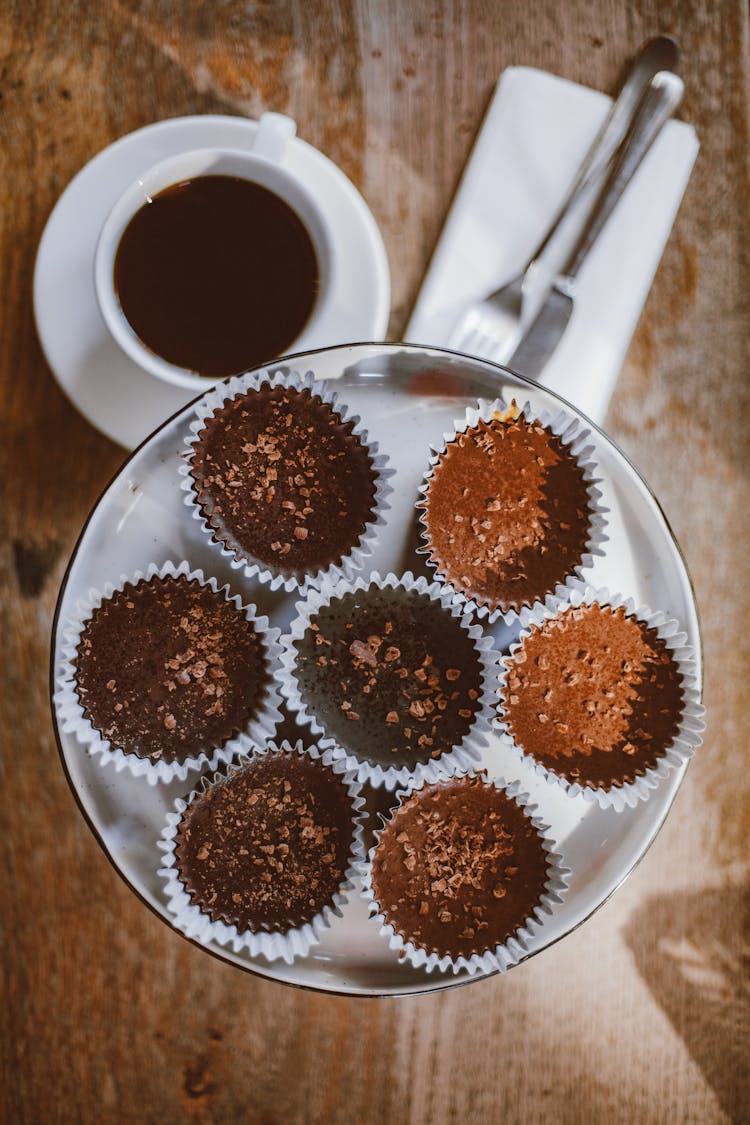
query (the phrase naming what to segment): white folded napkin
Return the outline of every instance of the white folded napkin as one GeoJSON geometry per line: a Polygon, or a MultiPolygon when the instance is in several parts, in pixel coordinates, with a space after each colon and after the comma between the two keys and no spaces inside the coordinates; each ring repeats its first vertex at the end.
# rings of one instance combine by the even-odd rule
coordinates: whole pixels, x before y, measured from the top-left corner
{"type": "MultiPolygon", "coordinates": [[[[605,95],[529,67],[506,69],[499,81],[406,330],[405,341],[444,346],[463,309],[519,273],[550,224],[612,102],[605,95]]],[[[575,308],[566,333],[538,381],[566,397],[598,423],[603,420],[615,383],[686,187],[699,147],[693,127],[673,121],[664,128],[598,239],[578,277],[575,308]]],[[[582,222],[580,206],[555,245],[560,267],[582,222]]]]}

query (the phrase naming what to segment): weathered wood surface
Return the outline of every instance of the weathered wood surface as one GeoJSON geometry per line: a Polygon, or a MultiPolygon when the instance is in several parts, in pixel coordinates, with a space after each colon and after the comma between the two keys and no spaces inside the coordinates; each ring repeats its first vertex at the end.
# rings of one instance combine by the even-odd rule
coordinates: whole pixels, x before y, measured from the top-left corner
{"type": "Polygon", "coordinates": [[[0,1007],[0,1119],[11,1122],[407,1121],[704,1122],[748,1119],[747,845],[750,827],[747,757],[748,338],[748,23],[746,3],[715,0],[573,0],[293,3],[6,3],[0,6],[0,460],[5,488],[0,520],[0,634],[4,641],[0,717],[0,937],[3,992],[0,1007]],[[691,566],[703,622],[710,731],[664,829],[639,870],[589,925],[511,976],[433,998],[396,1002],[350,1001],[307,994],[255,980],[209,958],[168,931],[117,879],[77,811],[59,767],[48,711],[46,659],[53,607],[66,560],[89,507],[123,456],[70,408],[44,363],[32,324],[31,281],[36,245],[55,199],[75,172],[110,140],[158,118],[196,112],[256,113],[268,108],[293,114],[303,137],[329,154],[362,189],[383,231],[394,277],[392,338],[401,332],[493,85],[506,65],[528,63],[609,91],[643,39],[662,29],[683,41],[687,94],[682,115],[699,130],[701,154],[610,410],[609,429],[658,492],[691,566]]]}

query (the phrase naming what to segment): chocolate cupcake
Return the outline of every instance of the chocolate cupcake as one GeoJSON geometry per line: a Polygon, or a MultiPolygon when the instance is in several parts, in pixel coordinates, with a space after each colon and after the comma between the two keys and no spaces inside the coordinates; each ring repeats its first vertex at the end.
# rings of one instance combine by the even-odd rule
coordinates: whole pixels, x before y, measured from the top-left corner
{"type": "Polygon", "coordinates": [[[326,389],[325,384],[316,385],[311,377],[277,375],[243,376],[210,393],[198,408],[198,420],[193,423],[189,460],[182,468],[189,502],[214,542],[250,575],[290,590],[326,574],[347,575],[371,549],[387,490],[385,460],[358,424],[326,389]]]}
{"type": "Polygon", "coordinates": [[[558,903],[565,884],[559,861],[526,804],[527,799],[481,776],[463,776],[429,785],[407,794],[385,823],[370,854],[370,871],[365,894],[393,948],[402,949],[413,964],[433,968],[476,971],[508,968],[527,954],[536,923],[558,903]]]}
{"type": "Polygon", "coordinates": [[[254,606],[246,606],[199,571],[190,572],[187,562],[176,568],[168,563],[94,596],[68,634],[67,659],[56,700],[61,718],[93,752],[155,782],[187,777],[187,771],[229,760],[251,744],[251,739],[271,736],[279,719],[278,694],[273,683],[273,665],[278,653],[278,630],[268,628],[268,619],[256,616],[254,606]]]}
{"type": "Polygon", "coordinates": [[[334,770],[330,758],[317,749],[270,744],[223,776],[204,783],[203,790],[178,803],[162,835],[165,863],[160,873],[167,883],[168,908],[183,932],[247,949],[251,954],[290,961],[310,948],[334,915],[339,915],[353,876],[355,862],[361,861],[361,798],[352,778],[334,770]]]}
{"type": "Polygon", "coordinates": [[[585,595],[579,591],[566,603],[551,598],[547,609],[538,613],[504,662],[500,696],[500,725],[519,751],[533,761],[544,776],[559,781],[568,792],[593,797],[603,806],[623,807],[645,797],[670,766],[682,764],[700,741],[701,719],[690,656],[675,623],[607,596],[590,590],[585,595]]]}
{"type": "Polygon", "coordinates": [[[562,412],[556,418],[538,417],[528,405],[521,411],[514,402],[508,407],[499,400],[491,404],[480,400],[479,410],[471,410],[432,460],[417,508],[421,510],[425,553],[439,580],[449,584],[468,604],[492,620],[534,604],[589,566],[603,539],[603,519],[589,461],[591,447],[584,447],[588,431],[581,432],[577,422],[562,412]]]}
{"type": "Polygon", "coordinates": [[[280,675],[282,691],[298,719],[338,747],[338,753],[361,779],[392,788],[416,779],[434,780],[476,760],[486,742],[487,722],[497,661],[489,640],[451,600],[451,595],[407,573],[400,579],[390,574],[383,581],[376,572],[368,581],[345,582],[310,595],[284,641],[280,675]]]}

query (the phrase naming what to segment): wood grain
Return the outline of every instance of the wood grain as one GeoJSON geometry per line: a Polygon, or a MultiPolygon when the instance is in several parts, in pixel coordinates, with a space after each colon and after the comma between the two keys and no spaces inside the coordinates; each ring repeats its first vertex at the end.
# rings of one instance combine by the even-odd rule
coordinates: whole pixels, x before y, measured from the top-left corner
{"type": "Polygon", "coordinates": [[[749,237],[748,6],[738,0],[600,0],[312,2],[63,4],[41,0],[0,6],[0,263],[0,461],[7,486],[0,516],[0,634],[6,642],[0,702],[0,930],[3,994],[0,1006],[0,1120],[11,1122],[249,1122],[740,1121],[748,1114],[747,852],[750,818],[745,750],[748,661],[747,594],[749,237]],[[691,566],[703,622],[710,733],[648,858],[613,900],[580,931],[508,977],[433,998],[395,1002],[350,1001],[294,991],[247,977],[190,947],[143,908],[113,872],[75,808],[60,769],[49,719],[47,673],[50,622],[64,566],[85,515],[123,455],[73,411],[44,363],[32,324],[31,283],[35,250],[50,209],[72,175],[107,142],[149,121],[185,113],[282,111],[295,116],[301,135],[336,160],[364,193],[384,233],[393,276],[392,339],[401,332],[495,81],[509,64],[531,64],[610,92],[641,41],[661,30],[682,40],[687,93],[682,116],[695,125],[703,148],[612,405],[608,428],[659,494],[691,566]]]}

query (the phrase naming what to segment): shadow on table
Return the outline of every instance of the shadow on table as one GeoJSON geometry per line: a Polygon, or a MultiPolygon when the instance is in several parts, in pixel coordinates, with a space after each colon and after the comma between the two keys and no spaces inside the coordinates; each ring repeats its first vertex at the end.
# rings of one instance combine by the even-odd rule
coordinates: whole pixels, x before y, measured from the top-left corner
{"type": "Polygon", "coordinates": [[[750,1075],[747,1053],[750,1042],[750,887],[651,898],[636,911],[623,934],[641,975],[715,1093],[722,1108],[734,1122],[747,1121],[750,1110],[750,1075]]]}

